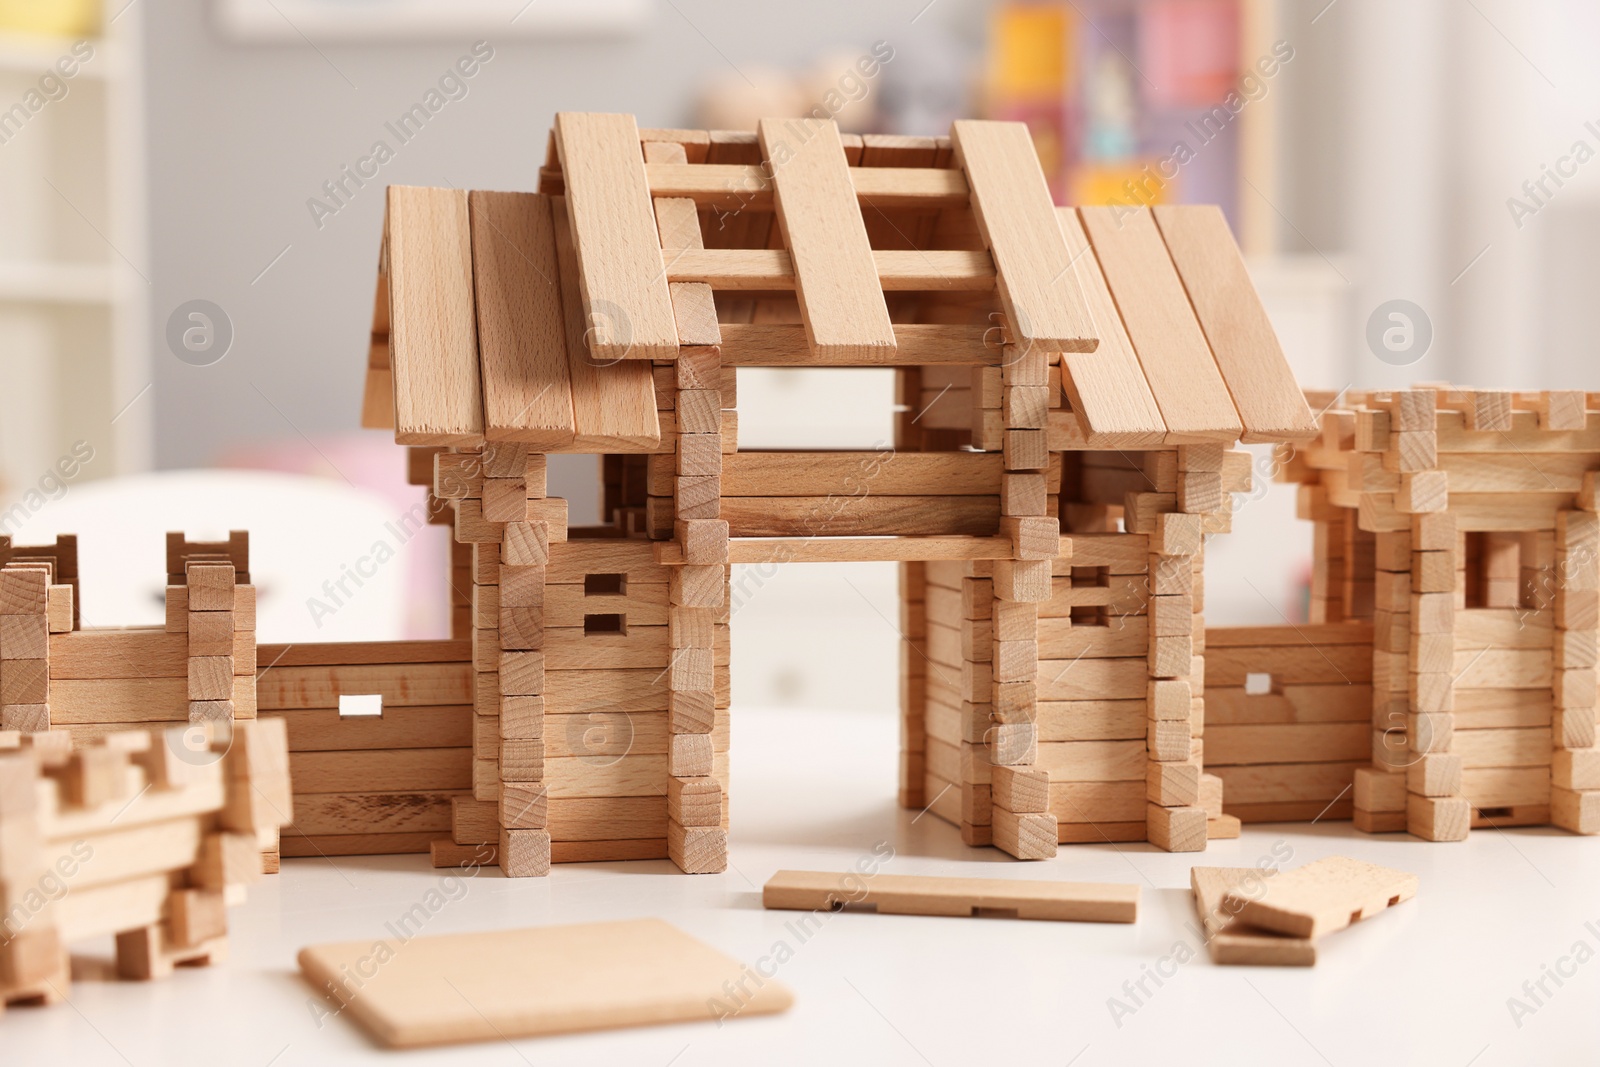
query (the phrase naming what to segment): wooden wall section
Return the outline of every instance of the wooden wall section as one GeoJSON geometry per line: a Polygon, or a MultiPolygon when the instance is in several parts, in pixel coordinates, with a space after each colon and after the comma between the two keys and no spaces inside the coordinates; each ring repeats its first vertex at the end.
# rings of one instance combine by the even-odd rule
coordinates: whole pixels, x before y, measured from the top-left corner
{"type": "Polygon", "coordinates": [[[453,802],[471,795],[473,707],[471,650],[469,641],[405,641],[340,644],[261,645],[257,697],[260,717],[284,719],[288,732],[291,783],[294,791],[294,823],[281,831],[283,856],[325,856],[428,852],[431,840],[449,835],[453,802]],[[340,716],[339,696],[375,695],[383,698],[381,716],[340,716]]]}
{"type": "Polygon", "coordinates": [[[1211,628],[1206,631],[1205,764],[1207,772],[1223,779],[1224,810],[1245,822],[1296,821],[1351,818],[1354,771],[1370,762],[1372,710],[1372,625],[1366,621],[1260,627],[1211,628]]]}

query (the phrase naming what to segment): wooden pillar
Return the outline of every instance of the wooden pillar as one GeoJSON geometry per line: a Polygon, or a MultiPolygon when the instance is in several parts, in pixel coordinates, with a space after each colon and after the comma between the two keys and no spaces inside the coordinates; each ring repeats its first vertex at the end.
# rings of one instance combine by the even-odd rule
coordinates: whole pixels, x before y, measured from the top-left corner
{"type": "MultiPolygon", "coordinates": [[[[669,718],[667,845],[670,858],[684,873],[715,873],[727,868],[727,832],[723,822],[724,798],[714,772],[714,728],[726,711],[717,707],[716,638],[728,607],[728,525],[720,518],[723,404],[720,333],[710,287],[702,283],[676,283],[670,287],[680,349],[665,381],[658,375],[658,407],[666,393],[675,420],[672,498],[648,503],[647,520],[653,535],[664,533],[667,523],[684,559],[670,574],[668,623],[671,652],[667,673],[669,718]]],[[[654,203],[664,256],[704,246],[696,206],[691,199],[658,197],[654,203]]],[[[686,164],[682,144],[650,141],[643,146],[648,163],[686,164]]]]}
{"type": "Polygon", "coordinates": [[[1597,629],[1600,625],[1600,516],[1595,515],[1595,473],[1586,473],[1578,504],[1586,510],[1562,512],[1557,516],[1554,657],[1554,691],[1551,821],[1564,829],[1589,834],[1600,832],[1600,747],[1596,746],[1597,689],[1596,668],[1597,629]]]}
{"type": "Polygon", "coordinates": [[[1412,563],[1412,537],[1410,529],[1376,534],[1374,540],[1374,637],[1372,681],[1372,767],[1356,769],[1353,786],[1353,821],[1357,828],[1370,833],[1406,830],[1407,787],[1406,767],[1410,760],[1409,736],[1412,563]]]}
{"type": "Polygon", "coordinates": [[[51,587],[51,568],[49,564],[11,563],[0,569],[0,729],[32,733],[50,730],[49,687],[49,602],[51,587]]]}
{"type": "Polygon", "coordinates": [[[1201,804],[1203,679],[1196,672],[1195,620],[1197,615],[1195,577],[1208,515],[1226,512],[1221,473],[1225,448],[1220,444],[1178,447],[1175,492],[1155,505],[1167,509],[1145,519],[1136,515],[1130,529],[1143,526],[1149,534],[1148,583],[1147,797],[1146,826],[1148,841],[1168,851],[1201,851],[1208,841],[1208,812],[1201,804]]]}
{"type": "Polygon", "coordinates": [[[1051,495],[1045,474],[1049,466],[1047,427],[1050,396],[1049,360],[1044,350],[1006,345],[1002,371],[1001,414],[1004,430],[1000,533],[1012,540],[1012,559],[995,561],[993,578],[991,674],[992,726],[986,744],[993,767],[991,787],[993,844],[1020,859],[1047,858],[1056,855],[1059,834],[1056,816],[1050,812],[1048,772],[1036,766],[1038,751],[1037,704],[1038,682],[1038,604],[1050,599],[1053,587],[1053,562],[1060,553],[1059,519],[1050,512],[1051,495]]]}

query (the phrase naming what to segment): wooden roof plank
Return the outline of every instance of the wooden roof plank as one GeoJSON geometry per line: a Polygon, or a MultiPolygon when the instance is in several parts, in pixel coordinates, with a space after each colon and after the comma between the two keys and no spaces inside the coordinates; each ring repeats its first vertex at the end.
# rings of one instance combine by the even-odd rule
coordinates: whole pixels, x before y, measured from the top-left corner
{"type": "Polygon", "coordinates": [[[757,136],[771,168],[776,217],[792,260],[797,298],[811,349],[822,359],[869,356],[875,352],[892,352],[897,344],[838,128],[832,121],[761,119],[757,136]]]}
{"type": "Polygon", "coordinates": [[[475,320],[469,216],[466,191],[390,185],[387,195],[385,230],[390,301],[389,346],[394,385],[396,442],[403,444],[442,445],[469,443],[483,436],[482,398],[475,320]]]}
{"type": "Polygon", "coordinates": [[[1062,380],[1075,412],[1083,422],[1087,443],[1112,447],[1145,447],[1162,442],[1167,429],[1104,277],[1074,209],[1062,206],[1055,211],[1096,333],[1101,342],[1094,353],[1064,353],[1061,360],[1065,372],[1062,380]]]}
{"type": "Polygon", "coordinates": [[[1080,207],[1079,215],[1170,435],[1175,437],[1235,440],[1243,433],[1243,427],[1181,281],[1148,209],[1117,207],[1080,207]]]}
{"type": "Polygon", "coordinates": [[[491,439],[518,441],[545,452],[572,444],[576,433],[550,198],[529,192],[473,192],[469,196],[472,227],[474,274],[486,437],[491,439]]]}
{"type": "Polygon", "coordinates": [[[579,269],[564,198],[552,198],[551,203],[559,279],[563,296],[568,360],[576,434],[572,450],[637,452],[650,450],[660,445],[660,424],[657,416],[651,363],[618,359],[606,362],[596,358],[584,341],[586,314],[578,280],[579,269]]]}
{"type": "Polygon", "coordinates": [[[1028,130],[1023,123],[960,120],[952,125],[952,144],[971,191],[971,203],[982,238],[993,255],[998,276],[998,288],[1014,339],[1021,345],[1039,345],[1047,351],[1093,352],[1098,341],[1059,226],[1055,224],[1054,206],[1028,130]]]}
{"type": "MultiPolygon", "coordinates": [[[[669,289],[675,316],[677,338],[680,345],[713,346],[721,344],[714,297],[711,286],[697,282],[678,281],[671,277],[671,269],[682,255],[703,252],[704,244],[699,214],[692,199],[656,197],[654,207],[661,244],[664,268],[669,274],[669,289]]],[[[643,145],[646,164],[654,162],[680,164],[686,161],[685,149],[680,143],[656,142],[643,145]]]]}
{"type": "Polygon", "coordinates": [[[1290,368],[1220,208],[1214,205],[1166,205],[1153,208],[1156,222],[1243,423],[1246,442],[1277,441],[1315,436],[1317,425],[1290,368]]]}
{"type": "Polygon", "coordinates": [[[660,249],[638,130],[632,115],[564,112],[557,115],[555,131],[577,260],[577,271],[585,320],[594,327],[587,331],[589,346],[597,360],[677,358],[676,327],[666,280],[661,268],[660,249]]]}

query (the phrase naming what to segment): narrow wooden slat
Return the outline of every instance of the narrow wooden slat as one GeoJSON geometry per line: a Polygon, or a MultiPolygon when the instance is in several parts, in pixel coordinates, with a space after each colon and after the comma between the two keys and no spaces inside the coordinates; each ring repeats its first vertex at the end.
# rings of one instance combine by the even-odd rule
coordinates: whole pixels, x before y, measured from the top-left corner
{"type": "Polygon", "coordinates": [[[777,872],[763,887],[763,906],[768,909],[826,911],[848,906],[874,906],[880,914],[970,916],[993,911],[1011,913],[1020,919],[1131,923],[1136,920],[1139,889],[1133,884],[1081,883],[1033,880],[958,878],[880,874],[866,881],[849,872],[783,871],[777,872]]]}
{"type": "MultiPolygon", "coordinates": [[[[772,211],[772,182],[761,167],[728,163],[674,164],[647,162],[646,173],[651,195],[658,197],[686,197],[694,200],[701,207],[772,211]]],[[[909,207],[928,210],[966,206],[969,196],[967,181],[960,171],[938,168],[864,166],[847,168],[856,197],[876,207],[887,209],[909,207]]]]}
{"type": "Polygon", "coordinates": [[[587,344],[596,361],[674,359],[677,354],[677,332],[665,277],[660,268],[660,247],[637,127],[632,115],[565,112],[556,116],[555,137],[562,166],[585,323],[592,327],[587,344]]]}
{"type": "Polygon", "coordinates": [[[443,445],[470,443],[482,437],[484,426],[474,307],[468,195],[461,190],[389,186],[385,226],[391,312],[389,349],[395,389],[395,438],[400,444],[443,445]]]}
{"type": "Polygon", "coordinates": [[[1054,206],[1028,130],[1022,122],[958,121],[952,127],[952,145],[971,190],[971,204],[985,244],[994,256],[1000,295],[1014,339],[1020,346],[1036,345],[1048,351],[1094,352],[1098,343],[1095,325],[1090,316],[1062,233],[1055,221],[1054,206]]]}
{"type": "Polygon", "coordinates": [[[886,451],[840,452],[740,452],[724,457],[722,472],[722,497],[764,496],[933,495],[977,495],[999,493],[1004,458],[996,453],[898,453],[886,451]]]}
{"type": "Polygon", "coordinates": [[[539,194],[473,191],[470,195],[478,337],[483,381],[485,433],[490,439],[520,441],[546,452],[573,443],[575,430],[562,304],[549,199],[539,194]]]}
{"type": "Polygon", "coordinates": [[[904,536],[948,534],[994,537],[999,525],[999,496],[921,496],[877,497],[868,496],[843,499],[832,497],[754,497],[724,498],[721,516],[728,522],[731,536],[768,537],[812,536],[904,536]]]}
{"type": "MultiPolygon", "coordinates": [[[[780,249],[713,249],[665,254],[669,282],[703,282],[718,290],[789,290],[797,286],[791,253],[780,249]]],[[[986,251],[940,250],[931,251],[879,250],[872,253],[879,286],[885,291],[986,291],[994,288],[995,278],[992,259],[986,251]]]]}
{"type": "Polygon", "coordinates": [[[796,293],[811,350],[821,359],[860,358],[896,348],[896,341],[838,131],[834,122],[762,119],[758,127],[758,139],[772,170],[776,218],[793,261],[796,293]]]}
{"type": "MultiPolygon", "coordinates": [[[[656,410],[651,363],[631,359],[599,360],[585,343],[585,312],[577,281],[579,270],[571,228],[567,224],[564,198],[552,198],[552,218],[565,319],[567,351],[576,434],[573,447],[584,450],[639,451],[660,446],[660,425],[656,410]]],[[[676,325],[668,303],[668,319],[674,338],[671,358],[676,358],[676,325]]],[[[652,252],[659,265],[659,247],[652,252]]]]}
{"type": "MultiPolygon", "coordinates": [[[[680,345],[713,346],[721,344],[714,295],[710,286],[672,279],[669,274],[669,292],[673,305],[677,337],[680,345]]],[[[691,199],[657,197],[653,203],[664,261],[669,267],[682,255],[695,253],[705,248],[696,206],[691,199]]],[[[679,164],[686,162],[685,146],[677,143],[656,142],[644,144],[645,160],[679,164]]]]}
{"type": "Polygon", "coordinates": [[[993,332],[987,326],[959,326],[897,323],[894,327],[898,347],[874,351],[862,356],[814,356],[808,347],[803,325],[794,324],[723,323],[720,328],[722,335],[722,361],[724,366],[920,366],[946,364],[971,366],[1000,365],[1002,350],[993,344],[993,332]]]}
{"type": "Polygon", "coordinates": [[[1166,427],[1100,268],[1074,209],[1066,206],[1055,210],[1100,345],[1091,353],[1063,353],[1063,385],[1084,427],[1087,442],[1097,446],[1136,447],[1157,444],[1165,437],[1166,427]]]}
{"type": "Polygon", "coordinates": [[[1169,432],[1179,436],[1233,440],[1242,434],[1243,426],[1170,257],[1148,209],[1079,208],[1080,217],[1169,432]]]}
{"type": "Polygon", "coordinates": [[[1271,442],[1310,437],[1317,433],[1317,425],[1285,357],[1220,207],[1213,205],[1164,205],[1153,208],[1156,222],[1244,426],[1245,442],[1271,442]]]}

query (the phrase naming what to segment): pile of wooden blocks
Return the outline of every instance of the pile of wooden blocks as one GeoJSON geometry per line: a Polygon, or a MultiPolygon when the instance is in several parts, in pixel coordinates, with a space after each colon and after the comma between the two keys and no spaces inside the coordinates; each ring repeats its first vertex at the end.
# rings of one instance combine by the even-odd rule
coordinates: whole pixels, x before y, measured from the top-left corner
{"type": "Polygon", "coordinates": [[[65,997],[69,984],[68,945],[95,936],[115,933],[118,971],[125,978],[147,979],[169,974],[174,965],[214,962],[226,951],[226,907],[242,901],[245,888],[262,875],[261,848],[292,814],[285,735],[281,723],[205,723],[159,731],[129,730],[74,749],[66,733],[0,733],[0,914],[8,936],[0,945],[0,1001],[53,1003],[65,997]]]}

